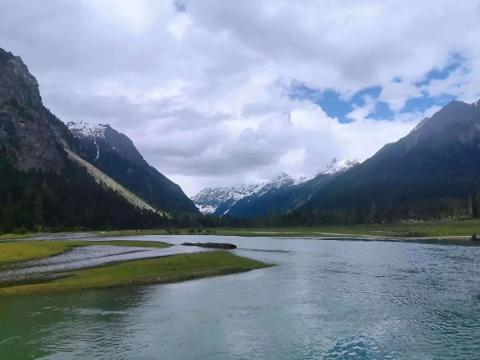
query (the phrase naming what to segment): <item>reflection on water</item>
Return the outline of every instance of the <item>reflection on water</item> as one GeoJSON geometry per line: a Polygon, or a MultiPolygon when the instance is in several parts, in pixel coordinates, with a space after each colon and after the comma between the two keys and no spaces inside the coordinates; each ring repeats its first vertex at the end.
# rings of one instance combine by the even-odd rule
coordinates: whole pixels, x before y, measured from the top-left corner
{"type": "MultiPolygon", "coordinates": [[[[72,294],[7,298],[0,299],[0,353],[7,359],[211,359],[303,359],[307,358],[344,359],[475,359],[480,352],[480,270],[478,262],[480,248],[421,244],[381,242],[321,241],[291,239],[235,238],[217,239],[213,241],[234,242],[239,248],[235,253],[279,265],[275,267],[245,273],[166,285],[80,292],[72,294]]],[[[190,240],[189,236],[181,237],[149,236],[137,239],[179,243],[190,240]]],[[[194,241],[207,241],[213,239],[196,237],[194,241]]]]}
{"type": "Polygon", "coordinates": [[[58,353],[59,349],[75,348],[83,354],[81,358],[90,359],[97,358],[95,354],[101,352],[103,348],[110,354],[104,358],[117,358],[114,354],[122,349],[124,336],[128,334],[128,315],[132,308],[138,308],[144,300],[145,292],[138,288],[132,288],[127,292],[114,289],[106,292],[98,291],[86,291],[78,293],[38,297],[33,303],[29,297],[21,296],[12,301],[0,300],[1,315],[0,330],[2,341],[0,348],[1,359],[36,359],[41,358],[66,359],[58,353]]]}

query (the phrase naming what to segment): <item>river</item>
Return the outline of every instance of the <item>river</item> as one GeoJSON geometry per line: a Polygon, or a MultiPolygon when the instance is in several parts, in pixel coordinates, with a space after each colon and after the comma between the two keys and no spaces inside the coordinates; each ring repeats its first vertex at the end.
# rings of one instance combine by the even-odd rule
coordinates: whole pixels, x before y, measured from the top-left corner
{"type": "Polygon", "coordinates": [[[82,359],[389,359],[475,359],[480,353],[480,247],[431,244],[368,241],[190,236],[138,236],[137,240],[156,240],[179,244],[185,241],[220,241],[234,243],[239,247],[234,253],[278,265],[273,267],[244,273],[164,285],[144,286],[69,293],[0,298],[0,360],[46,359],[59,360],[82,359]]]}

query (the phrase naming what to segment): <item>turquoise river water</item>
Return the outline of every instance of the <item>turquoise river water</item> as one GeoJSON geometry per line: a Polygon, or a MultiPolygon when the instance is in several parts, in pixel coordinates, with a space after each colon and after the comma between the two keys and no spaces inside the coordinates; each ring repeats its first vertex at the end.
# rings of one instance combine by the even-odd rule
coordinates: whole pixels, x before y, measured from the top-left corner
{"type": "Polygon", "coordinates": [[[164,241],[178,244],[184,241],[221,241],[234,243],[239,247],[234,253],[278,265],[273,267],[244,273],[172,284],[86,291],[54,295],[24,296],[0,298],[0,360],[31,359],[69,360],[74,359],[319,359],[480,359],[480,247],[371,241],[330,240],[188,236],[143,236],[135,239],[164,241]]]}

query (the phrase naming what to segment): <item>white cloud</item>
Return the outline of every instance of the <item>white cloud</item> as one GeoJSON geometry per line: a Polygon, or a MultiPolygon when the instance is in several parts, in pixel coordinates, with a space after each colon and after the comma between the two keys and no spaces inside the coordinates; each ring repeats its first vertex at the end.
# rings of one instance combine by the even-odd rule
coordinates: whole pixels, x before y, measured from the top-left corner
{"type": "Polygon", "coordinates": [[[305,100],[289,99],[288,87],[294,80],[319,90],[334,89],[346,99],[359,90],[372,86],[382,86],[379,101],[387,102],[393,111],[399,111],[410,98],[418,97],[422,91],[435,95],[447,93],[472,102],[480,95],[480,10],[479,1],[399,1],[392,0],[300,1],[257,0],[253,1],[185,0],[185,12],[177,10],[173,1],[142,0],[138,1],[96,0],[73,2],[54,0],[40,3],[0,0],[0,46],[19,54],[39,80],[45,104],[64,120],[85,120],[93,122],[108,122],[131,137],[149,161],[192,194],[205,185],[219,185],[265,179],[284,169],[294,175],[302,175],[319,169],[335,157],[367,158],[385,144],[405,135],[424,116],[436,109],[432,107],[424,113],[397,113],[392,121],[380,121],[367,118],[378,101],[370,97],[364,106],[356,107],[348,116],[355,121],[344,124],[329,116],[318,106],[305,100]],[[414,86],[433,68],[441,69],[450,62],[454,53],[464,57],[464,65],[444,80],[435,80],[421,88],[414,86]]]}

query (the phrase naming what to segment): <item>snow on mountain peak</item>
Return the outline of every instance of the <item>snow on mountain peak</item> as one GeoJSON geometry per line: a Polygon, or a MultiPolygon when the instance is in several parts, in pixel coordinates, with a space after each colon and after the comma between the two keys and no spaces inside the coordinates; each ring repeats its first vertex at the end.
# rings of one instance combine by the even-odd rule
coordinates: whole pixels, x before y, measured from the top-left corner
{"type": "Polygon", "coordinates": [[[291,185],[294,181],[292,177],[286,173],[285,172],[281,172],[281,173],[271,179],[267,184],[271,184],[279,187],[282,186],[287,185],[291,185]]]}
{"type": "Polygon", "coordinates": [[[318,174],[323,174],[332,175],[337,173],[343,171],[347,170],[361,163],[361,160],[357,159],[347,159],[337,160],[335,157],[324,169],[318,172],[318,174]]]}
{"type": "Polygon", "coordinates": [[[269,181],[258,185],[257,187],[257,191],[254,193],[257,195],[261,195],[273,190],[280,189],[280,188],[294,185],[295,181],[291,176],[284,172],[281,172],[281,173],[274,177],[269,181]]]}
{"type": "MultiPolygon", "coordinates": [[[[226,187],[210,188],[206,188],[202,190],[196,195],[192,199],[201,212],[207,214],[213,214],[218,212],[222,215],[227,214],[231,207],[244,198],[249,197],[259,197],[263,195],[280,189],[287,188],[301,184],[311,179],[306,177],[295,179],[285,172],[281,172],[269,181],[251,185],[241,185],[226,187]]],[[[343,159],[341,160],[333,159],[329,165],[317,174],[333,175],[339,172],[344,171],[360,163],[360,160],[343,159]]]]}
{"type": "Polygon", "coordinates": [[[236,186],[212,188],[206,188],[202,190],[196,195],[192,199],[200,211],[205,214],[213,214],[222,203],[229,203],[233,204],[237,201],[254,193],[257,189],[259,185],[236,185],[236,186]]]}
{"type": "Polygon", "coordinates": [[[80,121],[76,122],[71,121],[66,124],[67,126],[74,136],[79,137],[83,137],[104,138],[105,136],[105,129],[110,125],[104,124],[93,125],[84,121],[80,121]]]}
{"type": "Polygon", "coordinates": [[[227,187],[210,188],[206,188],[202,190],[196,195],[192,199],[201,212],[207,214],[213,214],[221,204],[230,204],[226,210],[224,214],[228,213],[229,208],[235,204],[238,201],[246,197],[253,196],[259,196],[273,190],[280,189],[280,188],[294,185],[296,182],[292,177],[284,172],[282,172],[267,182],[249,185],[239,185],[227,187]]]}

